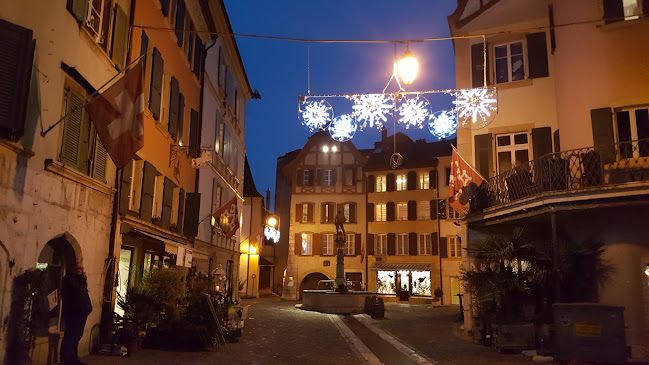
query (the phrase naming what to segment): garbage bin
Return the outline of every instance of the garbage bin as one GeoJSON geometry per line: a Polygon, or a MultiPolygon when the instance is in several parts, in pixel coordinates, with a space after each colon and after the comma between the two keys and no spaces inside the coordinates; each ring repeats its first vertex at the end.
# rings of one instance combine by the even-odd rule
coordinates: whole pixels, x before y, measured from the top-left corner
{"type": "Polygon", "coordinates": [[[372,315],[373,305],[376,299],[376,296],[367,296],[366,298],[365,296],[364,308],[364,312],[367,314],[372,315]]]}
{"type": "Polygon", "coordinates": [[[402,301],[409,301],[410,291],[401,290],[399,293],[399,300],[402,301]]]}
{"type": "Polygon", "coordinates": [[[370,314],[372,318],[377,319],[385,318],[384,317],[384,315],[385,311],[383,298],[377,297],[373,297],[374,301],[372,305],[372,309],[370,314]]]}

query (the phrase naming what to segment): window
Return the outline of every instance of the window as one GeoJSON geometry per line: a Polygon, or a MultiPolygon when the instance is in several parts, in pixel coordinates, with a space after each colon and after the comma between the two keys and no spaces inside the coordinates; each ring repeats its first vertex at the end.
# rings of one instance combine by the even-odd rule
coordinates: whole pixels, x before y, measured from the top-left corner
{"type": "MultiPolygon", "coordinates": [[[[212,185],[211,209],[211,214],[212,214],[221,207],[222,193],[222,189],[219,183],[217,178],[213,178],[212,185]]],[[[216,219],[212,219],[212,225],[216,225],[216,219]]]]}
{"type": "Polygon", "coordinates": [[[396,177],[396,190],[399,191],[403,191],[407,190],[407,175],[405,174],[398,174],[396,177]]]}
{"type": "Polygon", "coordinates": [[[517,81],[525,79],[524,54],[524,45],[522,41],[503,44],[494,46],[495,60],[496,83],[505,83],[513,81],[517,81]]]}
{"type": "Polygon", "coordinates": [[[649,14],[649,3],[642,0],[603,0],[604,10],[604,17],[608,23],[625,20],[625,21],[639,19],[641,15],[649,14]]]}
{"type": "Polygon", "coordinates": [[[400,202],[398,203],[397,204],[397,215],[396,220],[400,221],[404,221],[408,219],[408,206],[407,202],[400,202]]]}
{"type": "Polygon", "coordinates": [[[302,233],[301,236],[301,255],[312,255],[312,240],[313,236],[312,234],[302,233]]]}
{"type": "Polygon", "coordinates": [[[302,223],[306,223],[309,222],[309,214],[308,216],[309,208],[309,204],[307,203],[303,203],[302,206],[302,223]]]}
{"type": "Polygon", "coordinates": [[[132,162],[130,195],[129,198],[129,210],[136,212],[139,212],[140,208],[142,189],[142,183],[144,164],[144,160],[133,160],[132,162]]]}
{"type": "Polygon", "coordinates": [[[420,220],[429,220],[430,218],[430,202],[428,201],[419,201],[418,206],[419,204],[417,211],[417,219],[420,220]]]}
{"type": "Polygon", "coordinates": [[[347,239],[345,244],[344,253],[346,255],[351,255],[351,256],[355,255],[355,234],[351,233],[347,233],[346,236],[347,239]]]}
{"type": "Polygon", "coordinates": [[[447,213],[446,218],[447,219],[460,219],[460,213],[455,210],[450,204],[446,204],[447,213]]]}
{"type": "Polygon", "coordinates": [[[449,258],[450,257],[455,257],[457,258],[462,257],[461,250],[461,244],[458,236],[449,236],[448,238],[447,236],[449,258]]]}
{"type": "Polygon", "coordinates": [[[333,184],[333,171],[331,170],[324,170],[323,173],[323,185],[326,186],[332,186],[333,184]]]}
{"type": "Polygon", "coordinates": [[[447,200],[445,199],[439,199],[437,203],[438,209],[438,219],[446,219],[447,217],[447,200]]]}
{"type": "Polygon", "coordinates": [[[344,171],[344,185],[347,186],[353,186],[355,183],[354,175],[355,171],[353,168],[345,168],[344,171]]]}
{"type": "Polygon", "coordinates": [[[324,234],[323,236],[322,249],[322,255],[333,255],[334,239],[334,235],[332,234],[324,234]]]}
{"type": "Polygon", "coordinates": [[[430,188],[429,173],[425,172],[423,173],[419,173],[419,189],[422,190],[426,190],[430,188]]]}
{"type": "Polygon", "coordinates": [[[419,245],[418,243],[419,251],[419,255],[431,255],[432,250],[431,245],[431,235],[429,234],[419,234],[419,245]]]}
{"type": "Polygon", "coordinates": [[[619,150],[620,158],[628,158],[649,157],[649,141],[645,140],[649,137],[649,108],[644,107],[642,108],[633,108],[617,111],[615,115],[616,123],[616,129],[617,141],[620,145],[619,150]]]}
{"type": "Polygon", "coordinates": [[[343,205],[343,213],[345,217],[345,223],[349,223],[351,222],[350,211],[350,203],[346,203],[344,204],[343,205]]]}
{"type": "Polygon", "coordinates": [[[387,253],[387,234],[377,234],[376,236],[375,249],[375,255],[386,255],[387,253]]]}
{"type": "Polygon", "coordinates": [[[165,177],[162,175],[155,176],[154,188],[153,203],[152,218],[156,218],[160,219],[162,214],[163,207],[163,203],[164,181],[165,177]]]}
{"type": "Polygon", "coordinates": [[[172,193],[172,203],[171,210],[170,225],[176,228],[179,217],[179,202],[180,190],[182,190],[178,187],[174,187],[172,193]]]}
{"type": "Polygon", "coordinates": [[[335,211],[335,204],[333,203],[322,203],[322,213],[321,222],[324,223],[332,223],[334,222],[334,218],[336,214],[335,211]]]}
{"type": "Polygon", "coordinates": [[[529,163],[529,143],[528,132],[523,133],[518,133],[498,135],[496,137],[496,142],[498,173],[502,173],[510,170],[517,166],[529,163]]]}
{"type": "Polygon", "coordinates": [[[375,221],[379,222],[380,221],[387,221],[387,208],[385,203],[380,203],[375,205],[375,221]]]}
{"type": "Polygon", "coordinates": [[[409,255],[409,238],[407,233],[402,233],[404,234],[398,234],[397,237],[397,255],[409,255]]]}
{"type": "Polygon", "coordinates": [[[311,184],[309,184],[310,178],[310,170],[303,170],[303,185],[307,186],[311,184]]]}
{"type": "Polygon", "coordinates": [[[386,176],[382,175],[384,176],[376,176],[376,187],[375,191],[378,192],[386,192],[386,176]]]}

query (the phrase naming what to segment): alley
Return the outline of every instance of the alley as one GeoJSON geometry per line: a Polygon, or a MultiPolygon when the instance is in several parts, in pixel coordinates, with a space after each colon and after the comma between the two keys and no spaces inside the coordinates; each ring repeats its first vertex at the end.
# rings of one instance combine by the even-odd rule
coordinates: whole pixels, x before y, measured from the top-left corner
{"type": "Polygon", "coordinates": [[[130,357],[123,358],[92,355],[83,359],[88,365],[131,364],[172,365],[224,363],[228,364],[428,364],[508,364],[531,363],[529,359],[519,354],[499,354],[493,349],[477,345],[460,336],[457,307],[433,307],[429,305],[386,303],[385,320],[372,320],[368,315],[338,316],[305,311],[294,308],[295,302],[281,300],[275,296],[253,300],[244,300],[243,304],[250,306],[243,334],[239,342],[218,347],[205,352],[172,352],[153,350],[143,350],[130,357]]]}

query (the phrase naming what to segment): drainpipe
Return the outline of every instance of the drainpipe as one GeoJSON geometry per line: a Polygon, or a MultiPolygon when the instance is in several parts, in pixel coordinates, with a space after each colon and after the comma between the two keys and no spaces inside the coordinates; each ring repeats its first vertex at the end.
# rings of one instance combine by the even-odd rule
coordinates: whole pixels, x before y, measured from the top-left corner
{"type": "MultiPolygon", "coordinates": [[[[442,267],[441,244],[440,220],[439,213],[439,189],[440,185],[437,167],[436,165],[434,168],[435,173],[436,185],[436,202],[435,206],[437,207],[438,211],[436,215],[437,219],[437,232],[438,244],[439,264],[439,268],[440,288],[443,292],[443,278],[442,267]]],[[[444,305],[443,294],[441,295],[440,301],[440,305],[444,305]]]]}

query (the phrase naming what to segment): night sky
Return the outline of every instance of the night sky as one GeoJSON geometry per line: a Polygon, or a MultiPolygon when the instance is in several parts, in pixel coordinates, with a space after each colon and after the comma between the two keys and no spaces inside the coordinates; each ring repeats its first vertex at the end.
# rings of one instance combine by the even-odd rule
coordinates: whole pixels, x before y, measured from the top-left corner
{"type": "MultiPolygon", "coordinates": [[[[270,187],[272,200],[274,196],[276,162],[278,157],[302,147],[312,133],[298,121],[298,96],[307,94],[307,64],[309,68],[311,94],[381,93],[392,73],[395,44],[310,43],[310,55],[307,59],[308,43],[241,37],[236,37],[251,88],[259,90],[262,100],[248,100],[246,116],[245,145],[256,187],[263,196],[270,187]]],[[[398,1],[376,0],[352,1],[224,0],[234,33],[320,40],[408,40],[449,36],[447,18],[457,6],[457,0],[416,0],[398,1]]],[[[408,91],[420,91],[455,88],[455,68],[452,42],[447,40],[411,43],[409,48],[419,60],[420,70],[416,82],[404,88],[408,91]]],[[[358,149],[369,148],[381,137],[378,131],[371,133],[358,131],[352,140],[358,149]]],[[[429,99],[433,111],[452,109],[451,98],[442,94],[429,99]]],[[[421,130],[405,130],[397,125],[397,132],[405,132],[412,140],[424,138],[430,142],[438,140],[425,128],[421,130]]],[[[334,104],[334,116],[352,111],[347,106],[334,104]]],[[[405,44],[398,44],[396,53],[399,58],[405,51],[405,44]]],[[[394,133],[393,121],[387,124],[389,135],[394,133]]],[[[385,92],[397,91],[393,82],[385,92]]],[[[274,199],[270,206],[272,211],[274,199]]]]}

